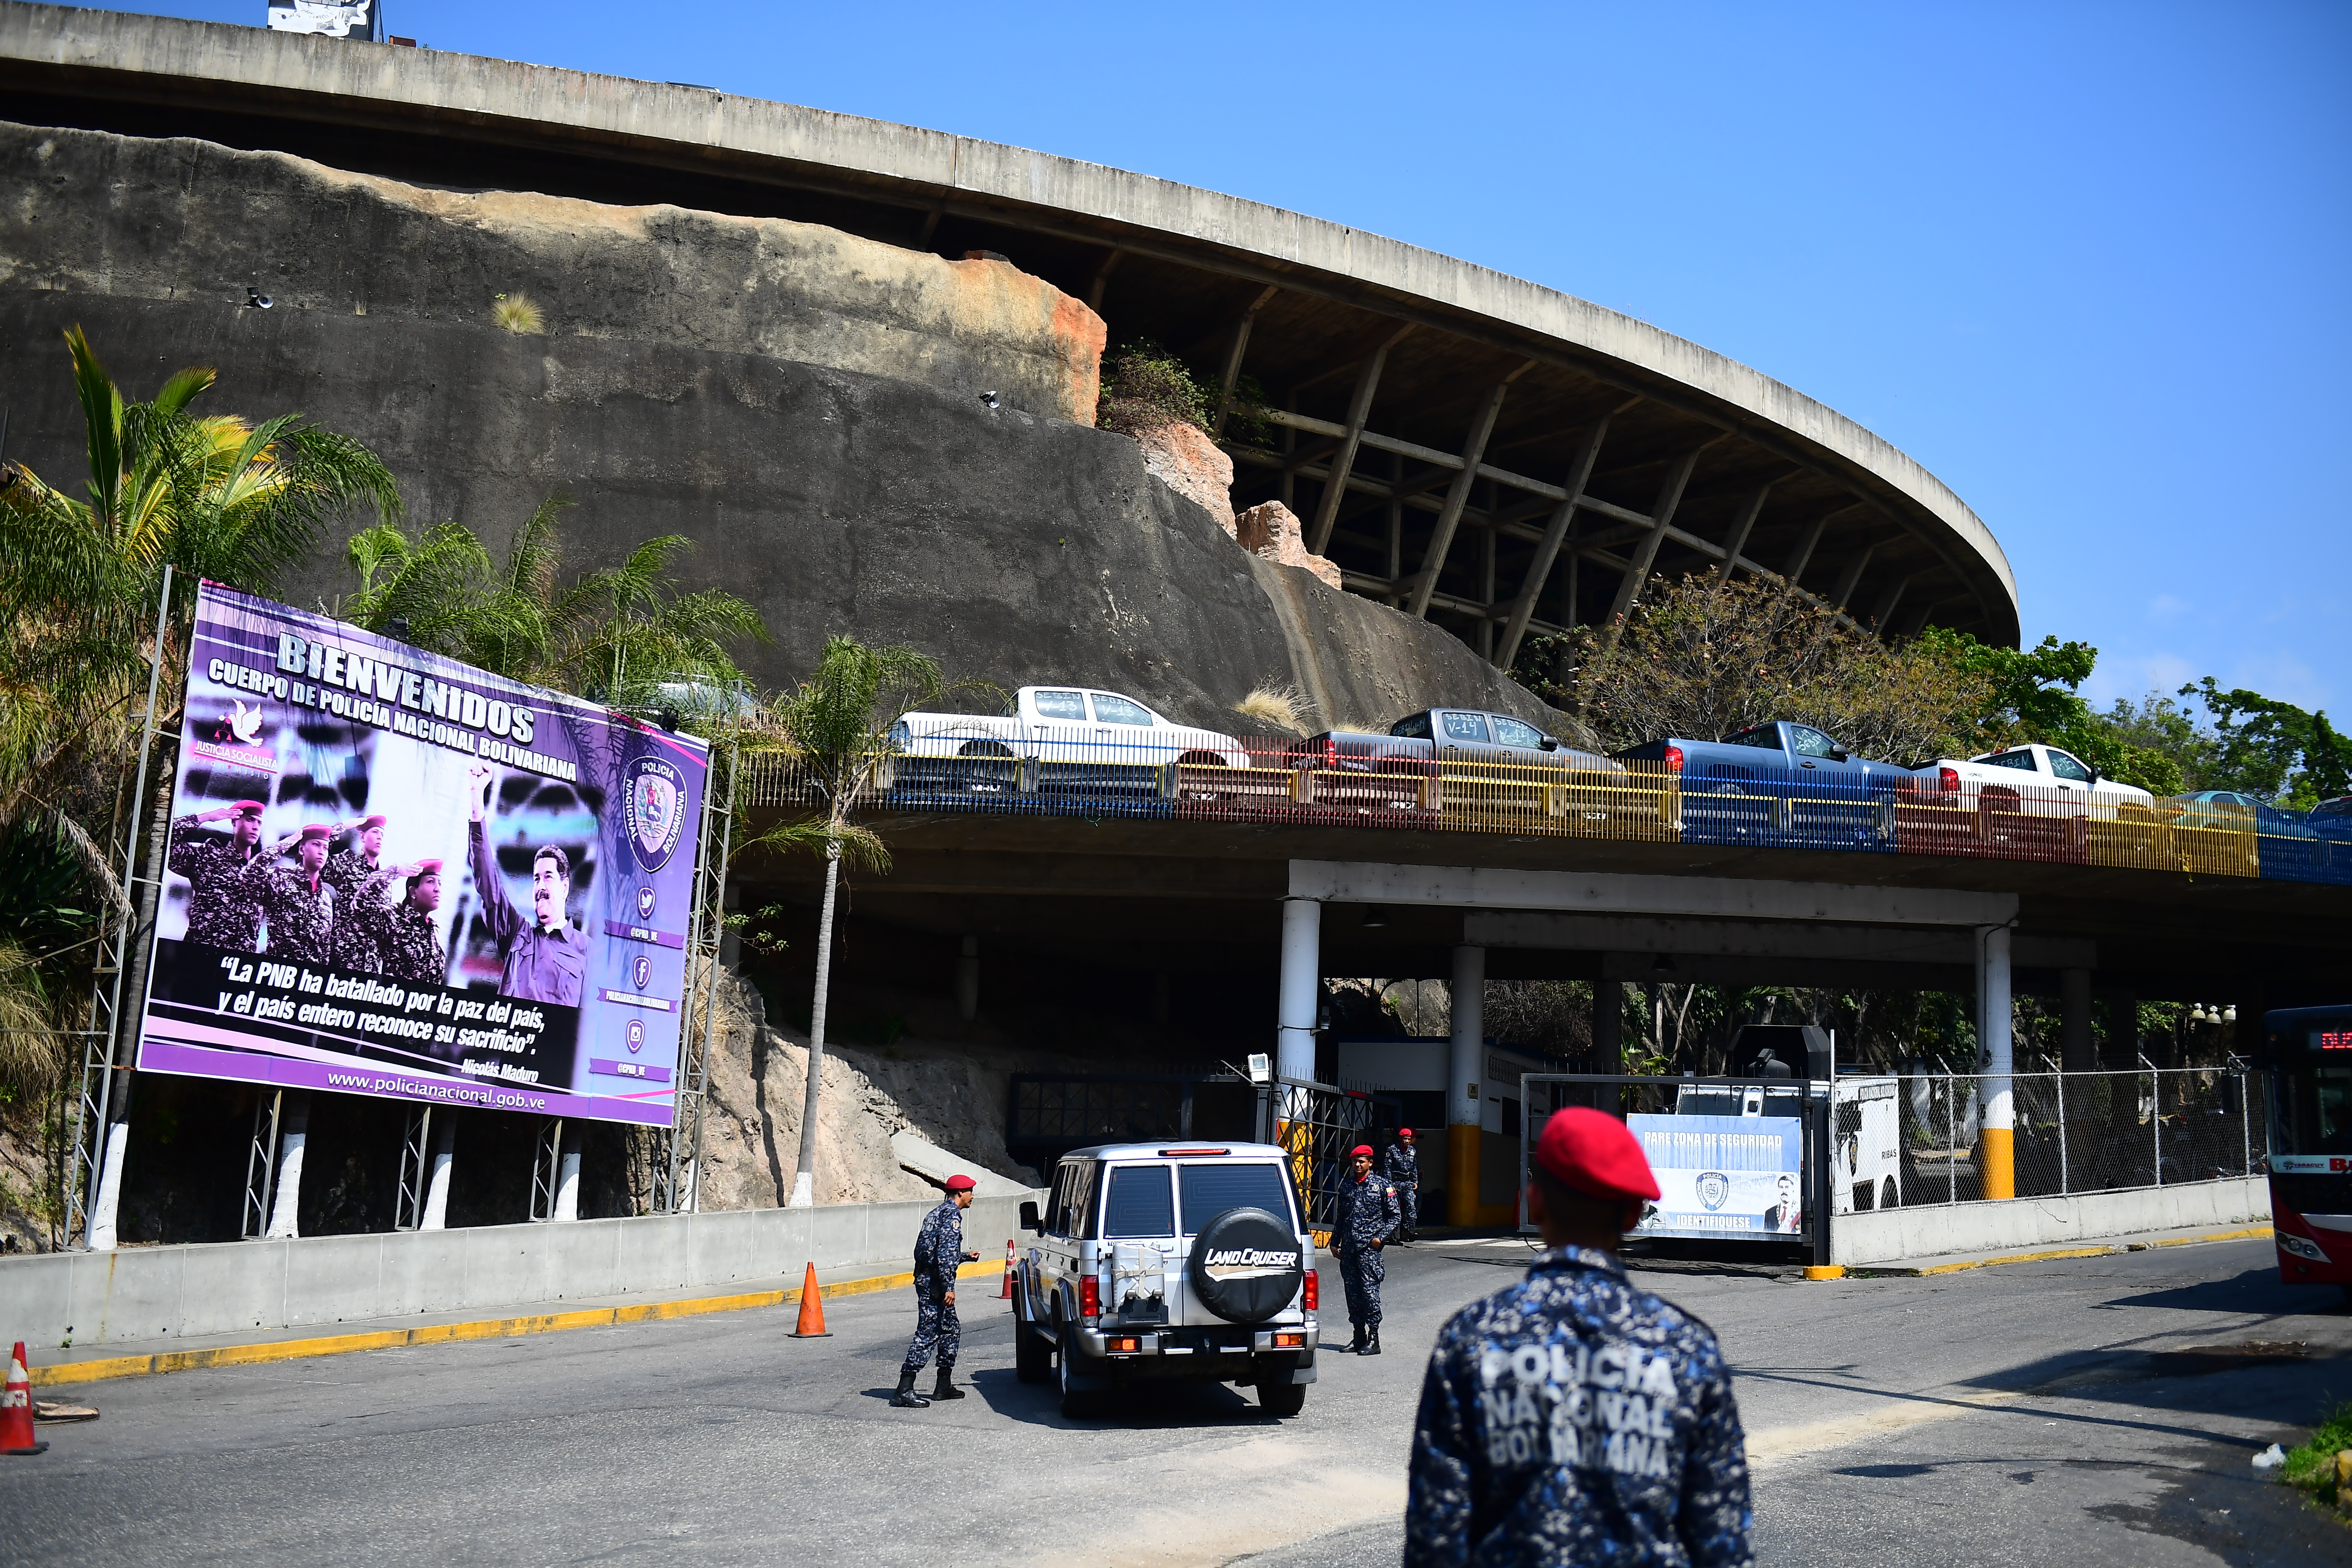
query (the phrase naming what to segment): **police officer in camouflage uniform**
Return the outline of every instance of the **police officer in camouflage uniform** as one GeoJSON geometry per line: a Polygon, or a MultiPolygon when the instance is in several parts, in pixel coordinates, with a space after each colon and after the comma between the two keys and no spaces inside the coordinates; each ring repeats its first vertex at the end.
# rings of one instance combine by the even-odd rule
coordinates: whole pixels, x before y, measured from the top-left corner
{"type": "Polygon", "coordinates": [[[232,952],[252,952],[258,950],[261,916],[261,877],[269,861],[258,847],[263,802],[248,800],[178,817],[173,824],[168,869],[188,879],[191,889],[185,940],[232,952]],[[195,831],[198,824],[224,817],[231,819],[230,836],[195,831]]]}
{"type": "Polygon", "coordinates": [[[1381,1249],[1394,1237],[1402,1218],[1394,1184],[1373,1169],[1374,1152],[1370,1145],[1358,1145],[1351,1152],[1351,1173],[1341,1181],[1331,1243],[1339,1261],[1353,1336],[1346,1350],[1369,1356],[1381,1353],[1379,1332],[1382,1313],[1381,1293],[1386,1269],[1381,1249]]]}
{"type": "Polygon", "coordinates": [[[320,878],[335,889],[337,908],[331,963],[341,968],[376,973],[382,970],[381,938],[391,909],[384,896],[391,879],[391,868],[379,865],[386,816],[371,815],[352,825],[339,822],[331,826],[331,835],[340,837],[349,826],[357,828],[351,846],[330,854],[320,878]]]}
{"type": "Polygon", "coordinates": [[[1458,1311],[1441,1331],[1425,1376],[1411,1459],[1405,1568],[1523,1568],[1574,1563],[1749,1568],[1752,1514],[1742,1431],[1726,1363],[1707,1325],[1631,1283],[1616,1255],[1620,1237],[1659,1191],[1639,1143],[1621,1121],[1597,1110],[1577,1107],[1552,1114],[1541,1133],[1527,1203],[1546,1245],[1523,1281],[1458,1311]]]}
{"type": "Polygon", "coordinates": [[[382,972],[386,977],[415,984],[446,985],[448,960],[436,917],[441,889],[442,858],[425,858],[407,868],[404,897],[386,917],[379,939],[382,956],[382,972]]]}
{"type": "Polygon", "coordinates": [[[1402,1217],[1397,1240],[1407,1246],[1417,1240],[1418,1196],[1419,1181],[1416,1137],[1412,1129],[1406,1127],[1398,1130],[1395,1142],[1386,1150],[1381,1162],[1382,1173],[1396,1189],[1402,1217]]]}
{"type": "Polygon", "coordinates": [[[961,1399],[965,1393],[951,1384],[950,1374],[960,1350],[961,1335],[954,1287],[961,1263],[978,1260],[979,1254],[963,1249],[962,1213],[972,1202],[976,1184],[972,1177],[957,1173],[945,1181],[946,1196],[925,1217],[916,1243],[914,1258],[919,1321],[890,1405],[906,1408],[926,1408],[932,1399],[961,1399]],[[936,1348],[939,1367],[934,1389],[929,1399],[913,1392],[914,1380],[936,1348]]]}
{"type": "Polygon", "coordinates": [[[322,878],[332,825],[313,823],[283,838],[269,853],[272,861],[290,845],[295,846],[299,863],[294,868],[272,865],[259,877],[261,907],[268,927],[268,955],[273,959],[326,965],[332,963],[336,890],[322,878]]]}

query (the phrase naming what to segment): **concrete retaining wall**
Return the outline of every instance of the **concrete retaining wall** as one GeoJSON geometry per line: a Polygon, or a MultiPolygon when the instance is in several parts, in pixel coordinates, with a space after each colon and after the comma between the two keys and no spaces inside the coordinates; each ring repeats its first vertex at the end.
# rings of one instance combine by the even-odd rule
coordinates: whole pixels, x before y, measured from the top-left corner
{"type": "Polygon", "coordinates": [[[2175,1228],[2259,1223],[2270,1219],[2268,1179],[2257,1177],[2116,1193],[1912,1207],[1837,1216],[1832,1226],[1832,1262],[1856,1266],[1939,1255],[2069,1245],[2175,1228]]]}
{"type": "MultiPolygon", "coordinates": [[[[590,1298],[729,1285],[797,1275],[812,1260],[821,1269],[899,1262],[910,1268],[913,1239],[931,1202],[917,1201],[471,1228],[54,1254],[0,1260],[0,1345],[18,1338],[41,1348],[229,1334],[452,1311],[482,1311],[590,1298]]],[[[966,1218],[967,1245],[986,1258],[1014,1231],[1020,1195],[977,1199],[966,1218]]]]}

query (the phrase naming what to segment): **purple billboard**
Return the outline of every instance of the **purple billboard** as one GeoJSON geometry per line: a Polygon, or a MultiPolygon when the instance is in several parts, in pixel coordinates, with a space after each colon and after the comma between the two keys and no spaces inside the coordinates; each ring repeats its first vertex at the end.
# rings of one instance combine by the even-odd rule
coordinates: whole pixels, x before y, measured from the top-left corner
{"type": "Polygon", "coordinates": [[[708,746],[576,699],[511,681],[338,622],[207,583],[199,591],[163,889],[136,1067],[143,1070],[429,1103],[660,1125],[670,1124],[684,1004],[685,953],[708,746]]]}

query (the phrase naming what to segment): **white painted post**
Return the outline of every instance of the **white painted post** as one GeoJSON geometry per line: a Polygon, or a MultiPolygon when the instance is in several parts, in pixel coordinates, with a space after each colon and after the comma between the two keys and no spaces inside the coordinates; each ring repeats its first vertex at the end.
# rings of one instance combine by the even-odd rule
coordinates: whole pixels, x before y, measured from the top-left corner
{"type": "Polygon", "coordinates": [[[122,1166],[127,1148],[128,1121],[116,1121],[107,1127],[96,1194],[87,1221],[87,1243],[91,1251],[111,1250],[116,1247],[122,1166]]]}
{"type": "Polygon", "coordinates": [[[1315,1035],[1319,991],[1319,901],[1307,899],[1288,899],[1284,901],[1278,992],[1277,1077],[1310,1081],[1315,1076],[1315,1035]]]}
{"type": "Polygon", "coordinates": [[[1985,1055],[1981,1122],[1979,1136],[1979,1167],[1984,1199],[2005,1199],[2014,1197],[2014,1111],[2011,1079],[2013,1062],[2011,932],[2005,925],[1982,929],[1979,944],[1979,1026],[1985,1055]]]}
{"type": "Polygon", "coordinates": [[[274,1205],[264,1239],[293,1238],[299,1236],[298,1208],[307,1134],[308,1094],[290,1096],[281,1123],[281,1138],[274,1205]]]}
{"type": "Polygon", "coordinates": [[[1483,946],[1462,945],[1453,950],[1450,1067],[1448,1076],[1448,1123],[1447,1184],[1449,1222],[1461,1226],[1478,1224],[1483,1131],[1483,995],[1486,952],[1483,946]]]}
{"type": "Polygon", "coordinates": [[[560,1156],[558,1184],[551,1218],[554,1222],[570,1222],[578,1220],[578,1203],[581,1164],[581,1153],[575,1135],[563,1149],[560,1156]]]}
{"type": "Polygon", "coordinates": [[[428,1231],[446,1229],[448,1197],[454,1162],[454,1142],[456,1128],[455,1110],[443,1109],[442,1124],[436,1135],[435,1151],[432,1155],[426,1194],[420,1228],[428,1231]]]}

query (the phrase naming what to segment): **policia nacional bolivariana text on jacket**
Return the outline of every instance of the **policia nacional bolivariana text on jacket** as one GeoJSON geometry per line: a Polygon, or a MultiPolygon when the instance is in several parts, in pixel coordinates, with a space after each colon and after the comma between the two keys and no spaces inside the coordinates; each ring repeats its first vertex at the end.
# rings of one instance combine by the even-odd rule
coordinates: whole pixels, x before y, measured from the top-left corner
{"type": "Polygon", "coordinates": [[[1648,1564],[1730,1568],[1752,1563],[1750,1493],[1742,1432],[1727,1371],[1714,1332],[1705,1323],[1631,1283],[1615,1253],[1620,1235],[1660,1193],[1636,1139],[1616,1118],[1579,1107],[1551,1115],[1539,1140],[1528,1207],[1547,1243],[1522,1282],[1463,1309],[1441,1331],[1424,1379],[1411,1459],[1406,1568],[1465,1565],[1648,1564]]]}

